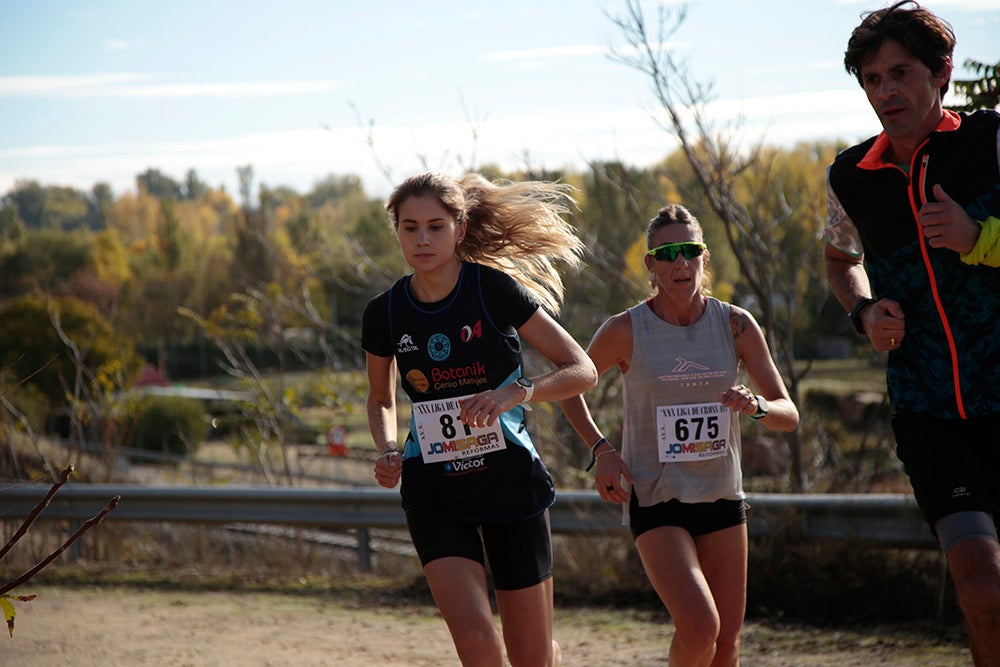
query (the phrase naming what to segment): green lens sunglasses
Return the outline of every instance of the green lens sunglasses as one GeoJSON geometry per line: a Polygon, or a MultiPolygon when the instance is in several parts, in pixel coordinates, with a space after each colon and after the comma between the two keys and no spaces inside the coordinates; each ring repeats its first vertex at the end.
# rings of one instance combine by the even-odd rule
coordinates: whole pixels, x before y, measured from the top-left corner
{"type": "Polygon", "coordinates": [[[679,254],[684,256],[684,258],[690,260],[703,254],[707,247],[704,243],[694,242],[682,242],[678,243],[669,243],[651,249],[646,253],[660,261],[675,261],[679,254]]]}

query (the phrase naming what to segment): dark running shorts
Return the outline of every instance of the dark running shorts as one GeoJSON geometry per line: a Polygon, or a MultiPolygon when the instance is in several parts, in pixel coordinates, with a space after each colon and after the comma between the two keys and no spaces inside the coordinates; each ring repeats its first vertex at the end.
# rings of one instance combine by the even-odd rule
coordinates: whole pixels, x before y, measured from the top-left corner
{"type": "Polygon", "coordinates": [[[900,411],[892,417],[892,426],[895,434],[897,454],[911,483],[915,498],[932,530],[939,519],[955,512],[978,511],[987,513],[996,522],[1000,513],[1000,415],[971,419],[945,419],[900,411]]]}
{"type": "Polygon", "coordinates": [[[675,499],[647,507],[640,507],[633,491],[630,499],[629,512],[630,528],[634,539],[650,529],[666,526],[682,527],[695,537],[742,524],[747,522],[747,503],[742,500],[729,500],[723,499],[712,502],[698,503],[683,503],[675,499]]]}
{"type": "Polygon", "coordinates": [[[495,588],[501,590],[516,590],[531,587],[551,577],[553,560],[549,516],[548,510],[527,520],[495,523],[473,523],[461,522],[431,510],[410,510],[405,513],[412,540],[422,565],[443,557],[462,557],[476,561],[485,566],[485,558],[488,558],[495,588]]]}

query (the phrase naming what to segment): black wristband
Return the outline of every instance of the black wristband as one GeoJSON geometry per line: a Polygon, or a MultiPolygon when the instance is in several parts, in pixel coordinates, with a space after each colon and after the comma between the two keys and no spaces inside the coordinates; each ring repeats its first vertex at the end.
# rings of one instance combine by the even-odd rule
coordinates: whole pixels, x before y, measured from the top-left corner
{"type": "Polygon", "coordinates": [[[607,437],[602,436],[591,446],[591,450],[592,458],[590,464],[586,467],[585,471],[588,472],[593,468],[596,463],[596,457],[595,453],[597,447],[604,443],[608,442],[607,437]]]}
{"type": "Polygon", "coordinates": [[[860,335],[864,335],[865,331],[861,316],[862,311],[867,307],[877,302],[877,299],[869,298],[863,298],[858,302],[850,312],[848,316],[858,334],[860,335]]]}

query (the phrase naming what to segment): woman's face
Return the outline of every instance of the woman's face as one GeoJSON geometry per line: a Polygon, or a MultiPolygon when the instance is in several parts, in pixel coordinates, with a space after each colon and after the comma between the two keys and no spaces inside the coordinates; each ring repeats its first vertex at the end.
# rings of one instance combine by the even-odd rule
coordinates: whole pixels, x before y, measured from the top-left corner
{"type": "Polygon", "coordinates": [[[435,196],[428,194],[410,197],[400,204],[397,214],[398,220],[396,231],[405,260],[417,272],[432,271],[454,261],[456,257],[455,251],[465,232],[465,225],[457,223],[454,218],[435,196]]]}
{"type": "MultiPolygon", "coordinates": [[[[693,299],[700,293],[704,276],[705,263],[709,257],[706,249],[702,254],[689,259],[679,252],[673,260],[656,258],[647,254],[644,261],[648,271],[652,274],[654,283],[661,294],[676,300],[693,299]]],[[[697,227],[683,224],[669,224],[658,228],[652,238],[651,249],[666,244],[689,242],[702,243],[697,227]]]]}

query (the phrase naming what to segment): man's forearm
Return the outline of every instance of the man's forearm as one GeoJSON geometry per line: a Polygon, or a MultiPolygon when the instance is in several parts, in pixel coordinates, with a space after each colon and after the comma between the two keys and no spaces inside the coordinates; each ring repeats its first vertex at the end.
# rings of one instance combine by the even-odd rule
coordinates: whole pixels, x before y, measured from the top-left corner
{"type": "Polygon", "coordinates": [[[862,264],[827,256],[825,260],[827,278],[830,289],[846,311],[851,311],[860,299],[872,297],[869,280],[862,264]]]}

